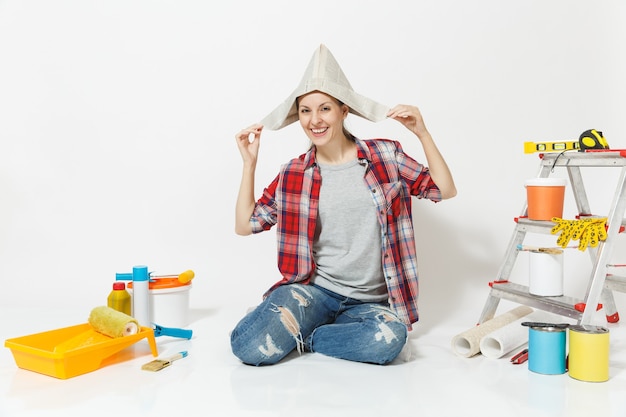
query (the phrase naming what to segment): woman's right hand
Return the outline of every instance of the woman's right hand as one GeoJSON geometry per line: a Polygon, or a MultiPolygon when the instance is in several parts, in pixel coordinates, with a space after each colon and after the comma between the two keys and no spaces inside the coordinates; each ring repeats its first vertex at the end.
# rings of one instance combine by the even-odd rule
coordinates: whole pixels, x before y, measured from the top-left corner
{"type": "Polygon", "coordinates": [[[237,133],[235,136],[240,153],[245,164],[255,165],[257,160],[260,142],[261,133],[264,126],[261,124],[254,124],[237,133]]]}
{"type": "Polygon", "coordinates": [[[252,227],[250,221],[255,205],[254,194],[254,179],[260,141],[261,132],[263,128],[263,124],[254,124],[242,130],[235,135],[236,141],[244,163],[241,182],[236,204],[235,219],[235,232],[240,235],[248,235],[252,233],[252,227]]]}

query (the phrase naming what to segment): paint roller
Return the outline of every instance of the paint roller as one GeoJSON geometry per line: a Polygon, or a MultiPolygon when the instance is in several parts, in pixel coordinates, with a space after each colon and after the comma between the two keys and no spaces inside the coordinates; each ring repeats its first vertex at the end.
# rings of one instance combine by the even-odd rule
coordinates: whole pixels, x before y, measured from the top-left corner
{"type": "Polygon", "coordinates": [[[86,346],[107,342],[114,338],[129,336],[139,333],[140,328],[138,322],[132,317],[107,306],[95,307],[91,312],[88,319],[91,329],[80,333],[62,342],[54,347],[54,352],[65,352],[86,346]]]}
{"type": "Polygon", "coordinates": [[[139,332],[139,323],[132,317],[107,306],[99,306],[91,310],[88,321],[94,330],[100,333],[113,338],[128,336],[135,334],[139,332]]]}
{"type": "MultiPolygon", "coordinates": [[[[161,275],[155,275],[154,272],[150,272],[149,275],[150,280],[154,280],[164,278],[177,278],[180,283],[185,284],[191,281],[195,276],[195,272],[191,270],[187,270],[179,274],[161,275]]],[[[132,281],[133,278],[132,273],[116,273],[116,280],[128,280],[132,281]]]]}
{"type": "Polygon", "coordinates": [[[195,272],[191,270],[187,270],[177,275],[154,275],[150,274],[150,279],[171,278],[177,278],[180,283],[185,284],[191,281],[195,276],[195,272]]]}
{"type": "MultiPolygon", "coordinates": [[[[93,309],[90,314],[88,322],[96,332],[114,338],[129,336],[138,333],[140,329],[138,321],[132,317],[107,306],[101,306],[93,309]]],[[[193,334],[193,330],[165,327],[156,324],[152,324],[155,337],[163,336],[167,336],[190,339],[193,334]]]]}

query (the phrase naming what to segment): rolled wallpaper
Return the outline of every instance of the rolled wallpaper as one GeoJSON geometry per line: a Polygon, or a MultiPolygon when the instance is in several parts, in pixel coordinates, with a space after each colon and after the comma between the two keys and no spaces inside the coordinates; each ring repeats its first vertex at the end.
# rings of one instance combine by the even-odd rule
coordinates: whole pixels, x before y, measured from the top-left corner
{"type": "Polygon", "coordinates": [[[502,328],[515,321],[527,316],[533,312],[533,309],[527,306],[518,306],[518,307],[484,322],[474,327],[455,336],[452,340],[452,347],[455,353],[468,358],[480,353],[480,341],[486,336],[497,330],[502,328]]]}
{"type": "Polygon", "coordinates": [[[480,341],[480,351],[485,357],[496,359],[500,358],[527,343],[529,339],[529,329],[520,324],[525,321],[538,322],[554,322],[554,314],[536,310],[524,317],[516,320],[484,336],[480,341]]]}

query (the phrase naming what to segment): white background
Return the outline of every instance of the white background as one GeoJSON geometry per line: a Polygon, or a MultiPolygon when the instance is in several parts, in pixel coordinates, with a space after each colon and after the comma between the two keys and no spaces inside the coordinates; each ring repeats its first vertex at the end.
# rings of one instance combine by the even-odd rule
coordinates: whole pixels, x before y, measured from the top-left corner
{"type": "MultiPolygon", "coordinates": [[[[622,1],[545,0],[525,1],[398,1],[190,1],[5,1],[0,4],[0,308],[34,306],[45,309],[70,304],[84,308],[85,316],[59,326],[84,322],[91,308],[105,303],[116,272],[127,272],[140,263],[159,273],[195,272],[190,306],[198,310],[212,310],[227,304],[245,308],[259,301],[261,294],[278,279],[273,231],[252,237],[235,236],[233,212],[242,167],[233,134],[265,116],[294,90],[317,45],[327,44],[357,92],[390,106],[400,103],[417,104],[455,176],[459,196],[439,204],[415,200],[414,213],[421,277],[422,320],[434,324],[451,311],[467,310],[468,326],[477,320],[487,294],[525,199],[524,180],[537,175],[538,156],[523,154],[523,142],[574,140],[587,128],[602,130],[612,148],[626,148],[626,57],[626,4],[622,1]]],[[[305,151],[309,143],[297,123],[277,132],[264,132],[257,176],[257,196],[283,163],[305,151]]],[[[401,125],[391,120],[375,124],[350,116],[349,127],[360,138],[386,137],[400,140],[408,153],[423,161],[420,145],[401,125]]],[[[588,256],[571,249],[566,254],[566,289],[582,290],[589,270],[578,267],[588,256]]],[[[614,192],[609,175],[587,186],[596,214],[604,214],[614,192]]],[[[568,194],[564,218],[576,215],[568,194]]],[[[616,252],[617,262],[626,262],[624,245],[616,252]]]]}

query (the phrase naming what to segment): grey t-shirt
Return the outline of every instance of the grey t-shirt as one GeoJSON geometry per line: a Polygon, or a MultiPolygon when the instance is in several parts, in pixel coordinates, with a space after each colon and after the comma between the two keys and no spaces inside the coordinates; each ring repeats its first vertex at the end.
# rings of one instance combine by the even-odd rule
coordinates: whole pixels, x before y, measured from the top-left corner
{"type": "Polygon", "coordinates": [[[381,262],[381,232],[375,209],[373,198],[364,181],[365,166],[360,163],[357,158],[347,163],[338,165],[320,164],[322,183],[320,191],[318,219],[313,247],[313,252],[317,267],[312,279],[315,284],[341,295],[364,301],[373,302],[386,301],[388,297],[381,262]]]}

